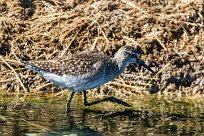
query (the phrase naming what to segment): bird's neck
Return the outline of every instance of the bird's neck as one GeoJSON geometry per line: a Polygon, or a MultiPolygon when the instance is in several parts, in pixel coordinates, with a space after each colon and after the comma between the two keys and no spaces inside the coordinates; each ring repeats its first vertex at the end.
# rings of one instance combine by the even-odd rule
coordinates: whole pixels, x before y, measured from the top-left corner
{"type": "Polygon", "coordinates": [[[126,57],[122,55],[118,55],[116,54],[113,59],[114,62],[118,67],[121,72],[124,71],[128,64],[129,66],[130,63],[127,58],[128,57],[126,57]]]}

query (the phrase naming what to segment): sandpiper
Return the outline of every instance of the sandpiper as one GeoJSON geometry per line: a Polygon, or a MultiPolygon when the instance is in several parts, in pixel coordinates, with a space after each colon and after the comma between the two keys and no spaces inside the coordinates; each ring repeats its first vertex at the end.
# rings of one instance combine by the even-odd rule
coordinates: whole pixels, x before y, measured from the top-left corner
{"type": "Polygon", "coordinates": [[[75,93],[83,91],[84,97],[84,105],[87,106],[93,105],[102,102],[106,101],[110,101],[116,103],[126,106],[130,106],[129,104],[117,98],[113,97],[108,97],[98,100],[91,102],[87,102],[86,91],[100,86],[119,76],[125,69],[129,64],[135,64],[138,66],[142,66],[149,70],[149,71],[154,72],[150,67],[145,64],[143,60],[140,59],[140,55],[139,51],[135,48],[130,46],[123,46],[118,50],[113,58],[110,57],[103,54],[98,53],[90,51],[91,52],[85,52],[67,57],[62,58],[58,59],[38,61],[23,61],[25,67],[34,71],[43,76],[47,80],[53,83],[58,86],[68,89],[72,91],[71,95],[67,103],[67,111],[70,111],[70,105],[73,97],[75,93]]]}

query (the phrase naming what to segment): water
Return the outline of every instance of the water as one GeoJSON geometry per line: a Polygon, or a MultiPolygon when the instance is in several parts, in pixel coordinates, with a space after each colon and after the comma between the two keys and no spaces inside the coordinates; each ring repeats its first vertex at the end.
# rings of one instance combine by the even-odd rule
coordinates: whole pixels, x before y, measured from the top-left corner
{"type": "MultiPolygon", "coordinates": [[[[0,97],[0,136],[7,136],[21,135],[30,136],[63,136],[99,136],[103,135],[118,136],[155,136],[161,136],[165,135],[174,136],[187,136],[191,135],[200,136],[204,135],[204,103],[199,103],[176,101],[163,99],[147,98],[143,101],[139,101],[135,100],[135,108],[129,109],[120,108],[110,111],[111,108],[105,111],[104,108],[110,105],[106,103],[90,108],[86,108],[81,104],[73,103],[74,109],[69,115],[64,114],[66,101],[67,100],[60,98],[27,97],[16,98],[18,97],[4,97],[0,97]]],[[[117,106],[112,103],[113,107],[117,107],[117,106]]],[[[74,102],[81,101],[76,99],[74,102]]]]}

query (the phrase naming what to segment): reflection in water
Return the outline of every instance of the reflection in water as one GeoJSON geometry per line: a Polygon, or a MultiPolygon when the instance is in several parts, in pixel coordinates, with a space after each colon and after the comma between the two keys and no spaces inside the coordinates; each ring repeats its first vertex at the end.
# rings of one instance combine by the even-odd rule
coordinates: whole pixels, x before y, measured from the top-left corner
{"type": "MultiPolygon", "coordinates": [[[[12,102],[9,100],[4,100],[0,99],[0,135],[47,135],[45,136],[54,135],[68,135],[72,134],[79,135],[89,135],[93,136],[108,135],[204,135],[204,112],[196,107],[184,106],[183,103],[177,107],[182,110],[176,111],[168,110],[175,107],[168,107],[167,110],[163,108],[162,112],[157,112],[153,111],[149,108],[141,110],[111,111],[96,110],[90,110],[82,108],[73,110],[68,116],[64,112],[64,101],[60,101],[43,99],[36,101],[12,102]]],[[[158,107],[167,106],[162,103],[162,105],[153,103],[158,107]]],[[[204,107],[201,104],[200,107],[204,107]]]]}
{"type": "MultiPolygon", "coordinates": [[[[75,128],[71,127],[73,128],[67,128],[54,131],[46,133],[43,133],[39,135],[48,136],[69,136],[67,135],[74,136],[82,136],[80,135],[87,136],[102,136],[102,134],[92,129],[88,128],[75,128]]],[[[34,135],[38,135],[36,134],[26,134],[27,136],[31,135],[29,136],[34,135]]]]}

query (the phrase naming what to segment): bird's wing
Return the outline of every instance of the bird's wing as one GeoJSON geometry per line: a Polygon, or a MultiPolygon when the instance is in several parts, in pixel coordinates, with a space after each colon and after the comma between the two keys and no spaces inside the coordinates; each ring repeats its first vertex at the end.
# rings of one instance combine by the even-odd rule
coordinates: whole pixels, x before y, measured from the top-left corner
{"type": "Polygon", "coordinates": [[[106,61],[110,60],[111,59],[107,56],[100,54],[92,53],[94,54],[88,54],[82,53],[84,54],[74,55],[72,56],[67,58],[61,59],[52,60],[38,61],[23,61],[24,64],[27,68],[39,73],[44,72],[51,72],[59,75],[63,75],[64,74],[76,76],[79,75],[83,75],[89,73],[93,73],[99,69],[100,69],[103,62],[106,61]]]}
{"type": "Polygon", "coordinates": [[[87,53],[83,53],[78,55],[77,55],[70,58],[61,60],[62,63],[64,68],[64,74],[73,75],[82,75],[90,73],[94,73],[95,72],[99,69],[100,69],[104,62],[105,62],[111,59],[107,56],[100,54],[95,53],[91,53],[85,54],[87,53]]]}

